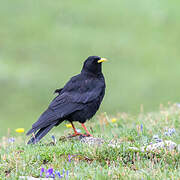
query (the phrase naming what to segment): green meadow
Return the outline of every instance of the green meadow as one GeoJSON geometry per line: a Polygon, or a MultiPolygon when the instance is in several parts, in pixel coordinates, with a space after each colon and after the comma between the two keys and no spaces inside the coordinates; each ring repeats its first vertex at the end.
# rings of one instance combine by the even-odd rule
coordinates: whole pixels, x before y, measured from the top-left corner
{"type": "Polygon", "coordinates": [[[61,137],[73,132],[71,128],[56,132],[51,131],[41,142],[35,145],[26,145],[27,139],[23,133],[18,135],[13,140],[11,135],[2,138],[0,146],[0,179],[6,179],[10,180],[14,179],[21,180],[21,177],[28,177],[40,178],[40,174],[44,178],[48,175],[47,170],[52,170],[56,180],[60,179],[56,172],[59,172],[63,179],[77,180],[92,179],[102,180],[115,179],[129,180],[130,179],[137,180],[142,179],[147,180],[180,179],[180,145],[176,147],[172,149],[166,148],[159,148],[152,151],[143,151],[130,149],[130,147],[140,148],[149,144],[156,143],[154,136],[158,136],[163,141],[167,140],[180,144],[180,125],[179,123],[180,107],[176,105],[171,105],[167,107],[161,106],[158,112],[146,113],[141,113],[136,116],[125,113],[120,113],[115,117],[105,114],[101,114],[98,118],[93,120],[88,123],[88,127],[93,130],[93,136],[101,138],[105,140],[104,144],[98,145],[99,144],[91,145],[87,144],[74,139],[66,140],[61,137]],[[173,128],[176,130],[168,136],[167,133],[169,128],[173,128]],[[56,140],[55,144],[50,136],[54,135],[56,140]],[[46,172],[41,173],[43,167],[46,172]],[[114,147],[110,144],[115,143],[114,147]]]}
{"type": "Polygon", "coordinates": [[[28,176],[39,177],[41,167],[48,168],[53,167],[61,172],[63,168],[69,171],[69,179],[175,179],[179,179],[179,152],[175,150],[170,152],[165,150],[152,153],[131,152],[127,147],[132,146],[139,147],[152,141],[153,135],[157,134],[163,139],[171,140],[180,145],[179,136],[179,117],[180,113],[178,106],[169,104],[180,103],[180,65],[179,61],[180,55],[180,1],[160,0],[147,1],[143,0],[113,0],[109,1],[103,0],[79,0],[73,1],[31,0],[27,1],[19,0],[0,0],[0,178],[18,179],[19,176],[28,176]],[[74,75],[78,74],[81,70],[83,62],[89,55],[98,55],[106,58],[110,61],[103,63],[103,71],[106,81],[106,94],[100,109],[91,121],[87,122],[87,126],[96,137],[102,137],[108,141],[114,139],[121,142],[120,148],[111,148],[105,145],[99,148],[87,146],[78,142],[64,142],[58,141],[59,137],[72,131],[66,127],[65,122],[58,127],[53,129],[50,134],[43,139],[43,143],[36,146],[26,146],[27,136],[15,132],[15,128],[25,128],[26,132],[45,109],[55,96],[53,93],[56,88],[61,88],[74,75]],[[172,137],[163,136],[166,128],[175,128],[176,132],[172,137]],[[52,140],[51,135],[55,136],[58,143],[54,146],[46,145],[52,140]],[[69,154],[75,156],[70,164],[66,158],[69,154]],[[8,142],[9,137],[15,137],[15,143],[8,142]],[[104,114],[106,114],[107,123],[103,124],[104,114]],[[118,120],[114,123],[110,122],[113,117],[118,120]],[[140,125],[143,124],[143,131],[139,132],[140,125]]]}

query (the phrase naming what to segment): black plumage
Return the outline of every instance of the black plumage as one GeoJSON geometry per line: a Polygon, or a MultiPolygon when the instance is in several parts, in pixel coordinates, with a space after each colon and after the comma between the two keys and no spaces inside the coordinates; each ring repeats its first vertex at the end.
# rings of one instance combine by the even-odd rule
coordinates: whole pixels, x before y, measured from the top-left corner
{"type": "Polygon", "coordinates": [[[27,133],[27,135],[33,133],[32,138],[28,142],[28,144],[35,143],[45,136],[53,127],[58,125],[65,120],[68,120],[72,124],[75,134],[73,135],[79,135],[73,125],[73,121],[77,121],[81,123],[87,134],[85,135],[90,135],[83,123],[87,120],[92,118],[99,108],[105,93],[105,82],[104,77],[102,73],[102,62],[107,60],[98,56],[90,56],[84,63],[81,73],[71,78],[63,88],[55,90],[55,93],[59,93],[53,100],[50,104],[48,108],[32,126],[32,128],[27,133]]]}

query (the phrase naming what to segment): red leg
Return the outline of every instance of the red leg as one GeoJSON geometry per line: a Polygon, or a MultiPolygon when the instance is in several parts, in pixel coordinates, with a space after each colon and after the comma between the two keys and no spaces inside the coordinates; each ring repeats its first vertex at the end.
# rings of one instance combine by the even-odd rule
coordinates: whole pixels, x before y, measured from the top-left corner
{"type": "Polygon", "coordinates": [[[87,133],[83,135],[88,136],[92,136],[89,132],[85,125],[83,123],[81,124],[84,129],[86,132],[87,133]]]}
{"type": "Polygon", "coordinates": [[[83,135],[80,133],[79,134],[75,128],[74,124],[71,122],[72,127],[74,131],[74,134],[70,136],[74,137],[79,135],[83,135]]]}

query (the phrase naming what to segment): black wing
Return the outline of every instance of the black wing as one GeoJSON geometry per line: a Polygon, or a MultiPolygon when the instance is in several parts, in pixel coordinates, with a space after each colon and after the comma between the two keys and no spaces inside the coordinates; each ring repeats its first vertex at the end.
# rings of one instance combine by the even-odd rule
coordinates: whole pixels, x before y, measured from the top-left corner
{"type": "Polygon", "coordinates": [[[86,78],[80,74],[70,79],[70,81],[65,85],[63,89],[61,89],[60,93],[51,103],[48,108],[40,117],[37,122],[32,125],[32,129],[26,134],[29,134],[36,131],[41,128],[44,128],[52,124],[57,123],[62,119],[65,119],[65,117],[76,111],[80,110],[84,108],[86,104],[94,100],[95,99],[104,91],[105,85],[104,81],[100,80],[96,78],[86,78]]]}
{"type": "Polygon", "coordinates": [[[64,88],[59,88],[61,89],[57,89],[54,91],[54,95],[56,93],[60,94],[63,89],[64,88]]]}
{"type": "MultiPolygon", "coordinates": [[[[92,78],[86,78],[80,74],[80,75],[73,77],[64,87],[61,92],[61,94],[67,94],[71,100],[72,102],[85,104],[90,102],[99,97],[102,92],[105,88],[105,83],[103,75],[101,78],[96,78],[90,77],[92,78]]],[[[58,98],[61,99],[60,95],[58,98]]]]}

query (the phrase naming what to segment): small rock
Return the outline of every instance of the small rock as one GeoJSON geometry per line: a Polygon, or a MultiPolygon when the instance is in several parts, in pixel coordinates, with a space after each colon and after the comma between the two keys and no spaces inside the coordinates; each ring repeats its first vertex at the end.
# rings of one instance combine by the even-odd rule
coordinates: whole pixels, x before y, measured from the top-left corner
{"type": "Polygon", "coordinates": [[[161,148],[166,148],[171,151],[177,147],[177,144],[172,141],[165,140],[164,142],[160,142],[145,146],[143,146],[139,149],[136,147],[130,147],[130,149],[135,150],[139,150],[143,152],[145,151],[150,152],[150,151],[154,151],[161,148]]]}
{"type": "Polygon", "coordinates": [[[83,137],[85,138],[81,138],[80,142],[85,143],[89,145],[101,145],[105,142],[104,139],[100,138],[88,137],[83,137]]]}

